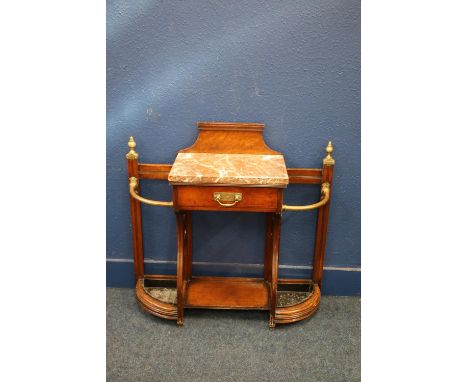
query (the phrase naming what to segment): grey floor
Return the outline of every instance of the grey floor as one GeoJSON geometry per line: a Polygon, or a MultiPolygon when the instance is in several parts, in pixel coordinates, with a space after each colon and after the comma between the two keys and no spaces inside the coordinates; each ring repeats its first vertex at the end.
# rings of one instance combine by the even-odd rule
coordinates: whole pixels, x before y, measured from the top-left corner
{"type": "Polygon", "coordinates": [[[314,316],[305,321],[288,325],[279,325],[273,332],[268,329],[267,312],[255,311],[187,310],[184,327],[177,327],[175,322],[162,320],[141,310],[136,302],[133,289],[107,288],[107,381],[288,381],[320,381],[341,382],[360,381],[360,297],[323,297],[320,308],[314,316]]]}

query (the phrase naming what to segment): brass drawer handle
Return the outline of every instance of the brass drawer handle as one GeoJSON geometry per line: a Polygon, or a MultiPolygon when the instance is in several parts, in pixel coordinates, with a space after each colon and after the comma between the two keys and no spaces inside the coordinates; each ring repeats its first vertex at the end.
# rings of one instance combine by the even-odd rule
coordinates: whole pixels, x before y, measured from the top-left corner
{"type": "Polygon", "coordinates": [[[213,195],[213,199],[220,205],[224,207],[231,207],[235,205],[240,201],[242,200],[242,193],[222,192],[214,192],[213,195]]]}

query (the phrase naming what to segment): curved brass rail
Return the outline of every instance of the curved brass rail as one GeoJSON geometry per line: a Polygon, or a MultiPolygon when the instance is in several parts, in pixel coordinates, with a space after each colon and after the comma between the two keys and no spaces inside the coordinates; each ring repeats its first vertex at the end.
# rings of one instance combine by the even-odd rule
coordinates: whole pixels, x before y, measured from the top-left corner
{"type": "Polygon", "coordinates": [[[129,180],[129,191],[131,196],[137,200],[143,203],[154,206],[172,207],[173,206],[173,202],[168,202],[152,200],[144,198],[137,194],[136,190],[135,189],[138,185],[138,179],[132,176],[129,180]]]}
{"type": "Polygon", "coordinates": [[[314,204],[302,206],[297,206],[283,205],[282,208],[283,211],[288,210],[297,211],[301,211],[312,210],[321,207],[326,204],[329,200],[330,196],[330,185],[327,181],[326,183],[323,183],[321,189],[321,193],[323,197],[320,201],[314,204]]]}

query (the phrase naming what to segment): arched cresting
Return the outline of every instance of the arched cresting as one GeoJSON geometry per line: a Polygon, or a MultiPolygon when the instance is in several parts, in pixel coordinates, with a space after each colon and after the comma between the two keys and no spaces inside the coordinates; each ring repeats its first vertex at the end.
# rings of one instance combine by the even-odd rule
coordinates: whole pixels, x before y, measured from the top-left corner
{"type": "MultiPolygon", "coordinates": [[[[146,311],[161,318],[177,321],[177,325],[183,325],[185,308],[269,310],[269,328],[279,324],[290,323],[306,319],[315,313],[320,303],[321,287],[334,164],[332,143],[328,144],[322,168],[286,168],[282,154],[269,148],[263,140],[263,124],[249,123],[199,122],[199,135],[194,145],[179,152],[181,159],[173,164],[139,164],[135,141],[131,136],[128,145],[130,150],[127,154],[134,264],[134,272],[136,284],[136,297],[141,307],[146,311]],[[265,235],[264,278],[192,277],[192,214],[193,210],[260,212],[266,213],[267,221],[265,235]],[[318,209],[313,260],[313,271],[310,279],[278,279],[278,271],[281,216],[283,212],[308,211],[318,209]],[[161,207],[170,207],[175,211],[177,227],[177,275],[150,275],[144,273],[144,262],[140,203],[161,207]],[[302,206],[283,205],[283,191],[289,183],[321,185],[321,197],[318,202],[302,206]],[[140,179],[148,179],[169,181],[173,188],[173,201],[159,201],[142,196],[139,187],[140,179]],[[216,176],[200,173],[198,167],[190,167],[193,161],[205,159],[212,154],[229,166],[234,166],[234,178],[216,176]],[[266,166],[252,179],[241,176],[245,166],[251,166],[253,161],[266,166]]],[[[223,166],[223,174],[230,172],[223,166]]]]}

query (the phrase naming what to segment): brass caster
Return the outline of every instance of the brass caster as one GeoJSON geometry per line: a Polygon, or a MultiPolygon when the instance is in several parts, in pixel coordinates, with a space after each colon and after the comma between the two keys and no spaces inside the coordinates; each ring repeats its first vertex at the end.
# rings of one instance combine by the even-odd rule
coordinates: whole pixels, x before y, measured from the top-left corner
{"type": "Polygon", "coordinates": [[[183,319],[178,319],[177,321],[177,325],[181,327],[182,327],[184,323],[183,319]]]}

